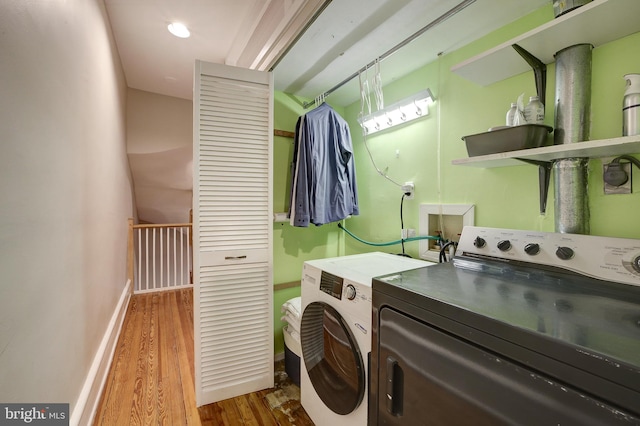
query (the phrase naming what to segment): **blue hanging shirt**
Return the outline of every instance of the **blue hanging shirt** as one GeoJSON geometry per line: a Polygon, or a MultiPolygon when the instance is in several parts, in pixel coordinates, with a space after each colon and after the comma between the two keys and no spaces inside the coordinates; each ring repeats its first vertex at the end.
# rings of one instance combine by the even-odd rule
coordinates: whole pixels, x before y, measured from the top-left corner
{"type": "Polygon", "coordinates": [[[290,216],[291,226],[306,227],[311,223],[318,226],[323,224],[341,220],[349,216],[359,214],[355,170],[351,137],[347,122],[334,110],[327,103],[323,104],[299,118],[296,127],[293,165],[290,216]]]}

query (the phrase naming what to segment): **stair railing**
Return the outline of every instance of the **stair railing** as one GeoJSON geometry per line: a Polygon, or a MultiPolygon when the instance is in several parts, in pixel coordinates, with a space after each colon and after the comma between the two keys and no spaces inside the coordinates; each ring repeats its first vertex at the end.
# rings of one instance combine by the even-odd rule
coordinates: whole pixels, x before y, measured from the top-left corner
{"type": "Polygon", "coordinates": [[[128,239],[128,252],[127,271],[133,293],[141,293],[157,291],[172,290],[192,285],[192,223],[156,224],[135,224],[131,217],[128,221],[129,232],[128,239]]]}

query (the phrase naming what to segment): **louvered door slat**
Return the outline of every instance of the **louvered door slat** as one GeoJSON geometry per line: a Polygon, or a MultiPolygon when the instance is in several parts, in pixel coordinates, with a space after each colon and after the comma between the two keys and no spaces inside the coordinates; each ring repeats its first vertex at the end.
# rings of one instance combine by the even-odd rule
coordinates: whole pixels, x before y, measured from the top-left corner
{"type": "Polygon", "coordinates": [[[194,96],[194,276],[196,396],[198,406],[273,386],[272,229],[271,217],[272,157],[272,76],[267,73],[197,62],[194,96]]]}

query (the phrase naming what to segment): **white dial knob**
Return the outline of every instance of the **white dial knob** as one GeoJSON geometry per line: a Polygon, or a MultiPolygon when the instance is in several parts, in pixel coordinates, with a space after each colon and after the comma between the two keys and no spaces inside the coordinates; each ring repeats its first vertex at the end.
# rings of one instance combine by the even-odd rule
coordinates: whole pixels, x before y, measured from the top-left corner
{"type": "Polygon", "coordinates": [[[357,293],[355,288],[352,284],[348,284],[346,288],[345,294],[348,300],[354,300],[356,296],[356,292],[357,293]]]}

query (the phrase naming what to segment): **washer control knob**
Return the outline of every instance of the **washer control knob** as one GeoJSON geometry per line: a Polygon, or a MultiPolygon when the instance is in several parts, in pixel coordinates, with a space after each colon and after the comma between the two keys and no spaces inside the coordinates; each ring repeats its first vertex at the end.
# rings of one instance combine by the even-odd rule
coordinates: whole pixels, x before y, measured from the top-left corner
{"type": "Polygon", "coordinates": [[[631,265],[632,263],[632,267],[636,272],[640,273],[640,255],[638,255],[632,260],[631,265]]]}
{"type": "Polygon", "coordinates": [[[539,244],[535,243],[530,243],[525,245],[524,250],[528,255],[536,255],[540,252],[540,248],[539,244]]]}
{"type": "Polygon", "coordinates": [[[509,240],[503,240],[499,242],[498,241],[497,247],[499,250],[504,252],[509,250],[511,248],[511,244],[509,240]]]}
{"type": "Polygon", "coordinates": [[[354,300],[356,297],[356,293],[357,295],[356,289],[352,284],[348,284],[346,288],[345,294],[348,300],[354,300]]]}
{"type": "Polygon", "coordinates": [[[474,239],[473,245],[478,248],[481,248],[485,247],[486,243],[486,241],[482,238],[478,236],[474,239]]]}
{"type": "Polygon", "coordinates": [[[574,254],[574,250],[568,247],[564,247],[562,246],[557,248],[556,253],[557,257],[562,260],[568,260],[573,258],[575,253],[574,254]]]}

